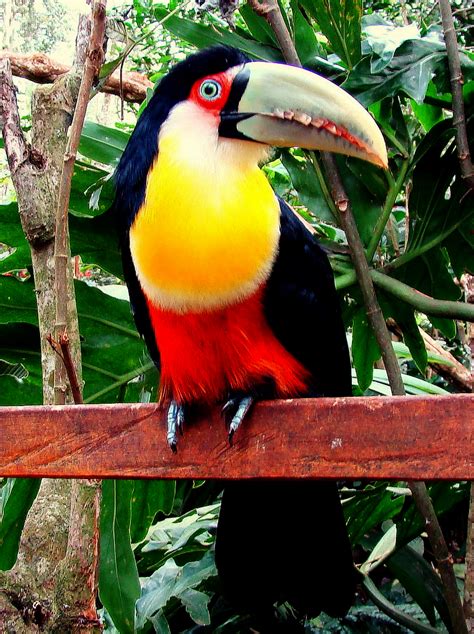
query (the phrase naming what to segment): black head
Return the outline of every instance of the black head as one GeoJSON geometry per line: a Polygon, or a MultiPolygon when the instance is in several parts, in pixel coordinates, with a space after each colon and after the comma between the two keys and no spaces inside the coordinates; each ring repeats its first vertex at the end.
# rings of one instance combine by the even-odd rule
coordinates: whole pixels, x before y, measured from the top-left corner
{"type": "Polygon", "coordinates": [[[178,103],[188,98],[192,87],[197,80],[207,75],[219,73],[250,61],[248,57],[236,49],[227,46],[219,45],[195,53],[175,65],[160,81],[149,103],[140,117],[115,172],[116,196],[115,206],[122,229],[128,229],[144,198],[147,174],[158,152],[158,136],[161,126],[168,116],[171,109],[178,103]]]}

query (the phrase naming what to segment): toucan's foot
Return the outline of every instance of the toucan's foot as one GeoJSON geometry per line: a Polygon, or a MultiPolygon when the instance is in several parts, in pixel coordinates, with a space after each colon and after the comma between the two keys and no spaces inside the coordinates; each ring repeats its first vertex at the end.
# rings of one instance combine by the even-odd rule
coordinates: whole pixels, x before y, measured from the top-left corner
{"type": "Polygon", "coordinates": [[[232,445],[234,433],[237,431],[252,405],[254,401],[254,397],[250,396],[238,396],[228,400],[224,406],[222,411],[228,426],[228,434],[229,444],[232,445]]]}
{"type": "Polygon", "coordinates": [[[175,453],[177,452],[178,432],[182,435],[183,434],[184,412],[184,406],[173,400],[169,406],[167,418],[167,440],[171,450],[175,453]]]}

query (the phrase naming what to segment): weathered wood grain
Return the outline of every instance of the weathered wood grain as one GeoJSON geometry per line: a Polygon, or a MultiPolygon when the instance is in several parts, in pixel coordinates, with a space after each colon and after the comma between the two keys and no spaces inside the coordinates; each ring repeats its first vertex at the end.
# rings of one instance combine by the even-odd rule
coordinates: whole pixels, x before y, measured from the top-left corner
{"type": "Polygon", "coordinates": [[[267,477],[292,478],[474,479],[474,396],[465,394],[446,397],[421,397],[306,399],[258,403],[236,436],[232,447],[228,445],[225,427],[217,409],[186,426],[175,455],[166,447],[165,412],[152,404],[99,405],[48,407],[0,407],[0,476],[15,476],[129,478],[243,478],[267,477]]]}

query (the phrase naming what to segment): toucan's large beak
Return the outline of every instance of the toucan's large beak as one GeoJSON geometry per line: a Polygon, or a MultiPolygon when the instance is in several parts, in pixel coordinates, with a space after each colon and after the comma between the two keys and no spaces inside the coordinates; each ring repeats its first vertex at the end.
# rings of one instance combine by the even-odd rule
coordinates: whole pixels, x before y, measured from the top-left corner
{"type": "Polygon", "coordinates": [[[383,137],[373,118],[356,100],[338,86],[315,74],[300,68],[274,63],[252,62],[244,65],[235,76],[230,97],[221,114],[220,134],[242,138],[280,147],[297,147],[335,152],[357,157],[386,168],[387,164],[387,152],[383,137]]]}

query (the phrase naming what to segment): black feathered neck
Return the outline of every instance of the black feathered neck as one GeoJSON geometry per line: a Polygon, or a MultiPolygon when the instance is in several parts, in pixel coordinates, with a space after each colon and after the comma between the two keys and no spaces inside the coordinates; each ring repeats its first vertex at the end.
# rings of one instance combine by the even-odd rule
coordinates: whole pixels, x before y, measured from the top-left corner
{"type": "Polygon", "coordinates": [[[158,136],[161,126],[167,118],[171,109],[178,103],[188,98],[192,87],[197,80],[205,76],[223,72],[230,68],[247,63],[251,60],[237,49],[222,45],[218,45],[195,53],[175,65],[159,83],[152,98],[139,119],[120,161],[115,173],[116,196],[114,205],[122,233],[127,232],[144,199],[147,174],[158,153],[158,136]]]}

